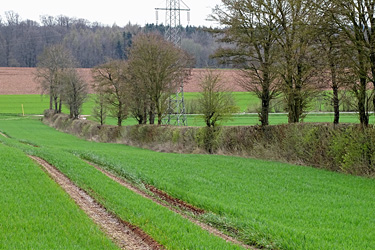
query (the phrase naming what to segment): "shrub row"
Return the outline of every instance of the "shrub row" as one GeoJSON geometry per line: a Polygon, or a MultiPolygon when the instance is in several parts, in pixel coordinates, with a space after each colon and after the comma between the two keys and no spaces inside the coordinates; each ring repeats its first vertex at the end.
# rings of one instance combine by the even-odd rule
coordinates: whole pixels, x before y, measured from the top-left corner
{"type": "Polygon", "coordinates": [[[85,120],[72,120],[66,115],[62,114],[56,115],[46,110],[44,122],[57,129],[92,141],[119,143],[146,148],[163,152],[194,153],[211,153],[242,156],[281,161],[291,163],[312,166],[356,175],[373,176],[375,172],[375,127],[363,128],[358,125],[343,125],[335,126],[331,124],[316,124],[308,123],[277,125],[264,127],[254,126],[219,127],[214,129],[210,128],[161,126],[151,125],[140,125],[121,127],[107,125],[101,126],[96,122],[85,120]]]}

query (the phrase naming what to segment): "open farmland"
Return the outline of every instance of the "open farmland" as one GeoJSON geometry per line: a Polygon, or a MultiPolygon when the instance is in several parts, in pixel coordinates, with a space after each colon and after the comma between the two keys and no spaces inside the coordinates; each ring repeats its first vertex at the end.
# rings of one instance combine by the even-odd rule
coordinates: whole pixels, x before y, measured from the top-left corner
{"type": "MultiPolygon", "coordinates": [[[[22,95],[41,94],[40,84],[36,81],[35,77],[36,69],[34,68],[8,68],[0,67],[0,95],[22,95]]],[[[184,92],[198,92],[199,88],[198,84],[201,76],[205,71],[204,69],[193,69],[190,79],[185,83],[184,92]]],[[[237,86],[236,79],[236,70],[217,70],[222,76],[226,83],[227,87],[233,91],[240,92],[245,90],[237,86]]],[[[77,69],[79,74],[85,82],[91,85],[93,81],[91,69],[86,68],[80,68],[82,69],[77,69]]]]}
{"type": "Polygon", "coordinates": [[[56,167],[67,176],[77,185],[90,193],[107,208],[123,219],[137,225],[168,249],[235,249],[239,248],[207,233],[177,214],[137,195],[117,184],[92,166],[83,161],[82,158],[95,163],[108,171],[141,187],[151,185],[193,205],[206,211],[195,218],[208,223],[236,237],[247,244],[274,249],[372,249],[375,243],[373,209],[375,205],[375,180],[349,176],[310,168],[272,162],[233,157],[202,155],[183,155],[159,153],[115,144],[106,144],[83,141],[73,136],[61,133],[44,125],[36,119],[22,118],[17,120],[4,119],[0,121],[0,130],[12,138],[0,137],[0,141],[4,144],[44,159],[56,167]]]}

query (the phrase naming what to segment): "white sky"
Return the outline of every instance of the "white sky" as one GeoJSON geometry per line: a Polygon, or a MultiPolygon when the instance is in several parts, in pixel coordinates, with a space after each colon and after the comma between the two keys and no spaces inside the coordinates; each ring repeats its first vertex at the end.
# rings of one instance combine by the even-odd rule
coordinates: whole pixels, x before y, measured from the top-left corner
{"type": "MultiPolygon", "coordinates": [[[[100,1],[86,0],[64,0],[60,1],[46,0],[8,0],[2,2],[0,6],[0,14],[5,20],[5,11],[13,11],[19,14],[22,21],[28,19],[40,22],[40,16],[45,15],[56,16],[61,15],[78,18],[84,18],[91,22],[98,22],[105,25],[112,25],[115,23],[119,26],[123,26],[129,23],[143,25],[147,23],[156,23],[156,19],[155,8],[166,8],[166,0],[137,0],[133,1],[125,0],[104,0],[100,1]]],[[[212,9],[222,1],[218,0],[182,0],[191,8],[190,17],[190,24],[197,26],[201,25],[208,26],[217,26],[217,23],[206,21],[208,15],[212,13],[212,9]]],[[[187,25],[187,16],[186,12],[181,12],[181,23],[183,26],[187,25]]],[[[165,11],[159,11],[159,24],[165,22],[165,11]]]]}

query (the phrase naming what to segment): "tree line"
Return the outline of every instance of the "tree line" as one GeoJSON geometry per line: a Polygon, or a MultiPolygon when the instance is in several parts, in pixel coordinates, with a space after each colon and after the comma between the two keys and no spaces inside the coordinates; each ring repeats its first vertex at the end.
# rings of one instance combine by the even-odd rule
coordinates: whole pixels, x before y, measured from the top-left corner
{"type": "MultiPolygon", "coordinates": [[[[167,111],[169,98],[189,75],[193,64],[192,58],[182,49],[167,41],[159,33],[140,33],[134,39],[127,60],[113,59],[92,69],[94,80],[94,88],[96,92],[94,112],[94,117],[103,125],[107,114],[117,119],[117,125],[121,126],[123,120],[131,116],[141,124],[154,124],[156,119],[159,126],[167,111]]],[[[36,76],[41,85],[43,92],[50,95],[50,104],[49,109],[61,114],[62,104],[66,105],[70,110],[70,117],[75,119],[79,117],[82,105],[87,97],[87,83],[83,82],[77,73],[75,60],[70,50],[62,45],[53,45],[46,48],[39,59],[36,76]]]]}
{"type": "MultiPolygon", "coordinates": [[[[185,80],[190,76],[194,60],[187,52],[176,46],[157,33],[140,33],[135,37],[127,60],[111,59],[107,62],[92,68],[93,80],[93,88],[96,92],[92,114],[94,118],[102,125],[105,123],[107,115],[117,119],[117,125],[121,126],[124,120],[131,117],[137,120],[139,124],[156,124],[161,125],[166,115],[175,111],[167,109],[171,107],[172,98],[185,80]]],[[[63,104],[69,108],[71,119],[78,119],[81,112],[81,108],[87,97],[88,91],[88,85],[80,77],[76,69],[77,62],[69,49],[60,44],[46,47],[39,58],[36,76],[44,93],[49,95],[50,99],[49,109],[61,114],[63,104]]],[[[238,111],[231,94],[220,75],[208,69],[201,77],[200,84],[202,91],[199,100],[199,113],[201,113],[206,125],[214,131],[218,122],[228,119],[234,113],[238,111]]]]}
{"type": "MultiPolygon", "coordinates": [[[[62,44],[71,51],[75,58],[78,67],[91,68],[104,63],[110,59],[123,60],[128,58],[129,49],[135,36],[140,33],[157,32],[163,35],[166,29],[164,25],[147,24],[143,27],[136,25],[130,23],[124,27],[120,27],[116,25],[106,26],[96,22],[92,23],[84,19],[71,18],[66,16],[41,16],[40,21],[28,20],[24,20],[15,12],[8,10],[0,20],[0,67],[37,67],[38,58],[43,52],[44,48],[53,45],[62,44]]],[[[202,27],[186,26],[188,27],[180,27],[182,32],[182,48],[196,58],[194,67],[214,67],[219,66],[215,59],[210,58],[210,54],[219,46],[214,37],[202,27]]]]}
{"type": "Polygon", "coordinates": [[[300,122],[304,116],[310,101],[320,90],[329,86],[332,90],[332,99],[335,115],[334,124],[339,123],[340,90],[351,90],[356,101],[356,106],[361,124],[368,126],[370,113],[375,106],[374,90],[375,79],[375,1],[371,0],[270,0],[263,1],[257,0],[222,0],[222,5],[215,8],[211,17],[224,26],[211,31],[219,36],[219,41],[233,46],[223,46],[215,52],[215,57],[225,63],[229,63],[242,69],[242,79],[240,83],[245,89],[255,92],[261,101],[262,107],[259,113],[262,125],[268,125],[268,116],[270,108],[270,101],[280,95],[284,98],[285,109],[288,113],[288,119],[290,123],[300,122]]]}

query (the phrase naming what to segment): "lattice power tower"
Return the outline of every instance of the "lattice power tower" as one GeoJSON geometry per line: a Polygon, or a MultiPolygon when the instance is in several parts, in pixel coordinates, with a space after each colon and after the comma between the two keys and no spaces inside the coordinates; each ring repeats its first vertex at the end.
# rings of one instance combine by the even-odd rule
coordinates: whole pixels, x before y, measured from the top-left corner
{"type": "MultiPolygon", "coordinates": [[[[158,24],[158,10],[166,11],[166,16],[165,25],[166,27],[165,38],[169,41],[175,44],[176,46],[181,47],[181,11],[187,11],[188,23],[190,20],[190,8],[181,0],[166,0],[166,8],[156,8],[156,18],[158,24]]],[[[178,125],[187,126],[187,122],[185,105],[184,98],[184,83],[181,79],[180,86],[177,90],[175,95],[169,98],[169,102],[167,114],[167,118],[165,119],[164,123],[170,125],[178,125]]]]}

